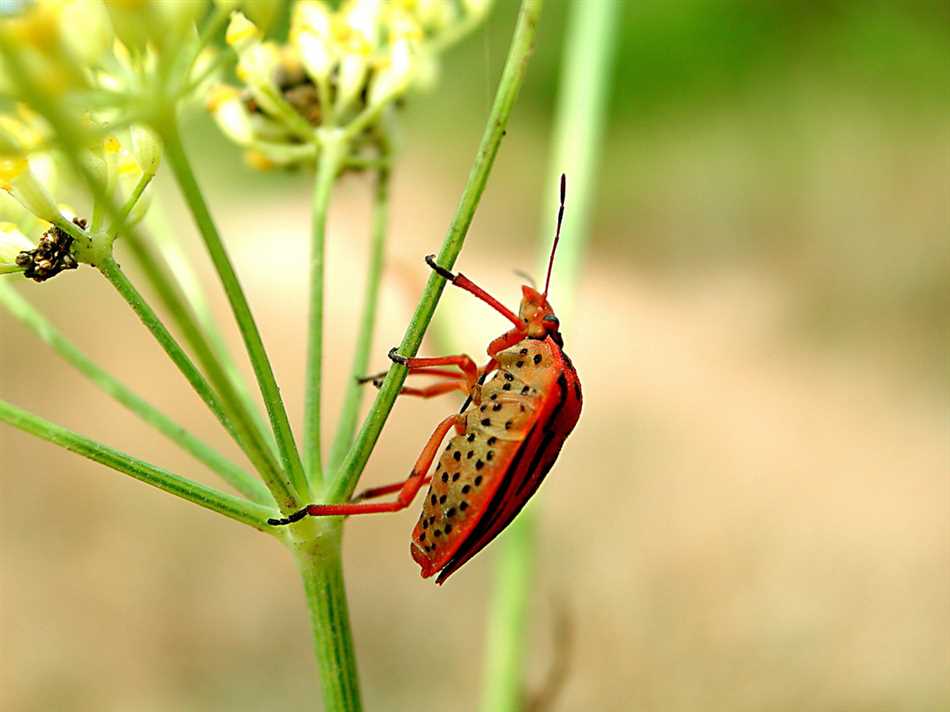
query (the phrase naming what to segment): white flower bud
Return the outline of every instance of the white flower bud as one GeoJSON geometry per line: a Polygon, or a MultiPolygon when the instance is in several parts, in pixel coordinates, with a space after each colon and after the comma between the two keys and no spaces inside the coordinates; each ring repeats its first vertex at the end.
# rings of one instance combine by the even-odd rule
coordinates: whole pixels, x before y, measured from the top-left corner
{"type": "Polygon", "coordinates": [[[280,62],[280,53],[276,45],[272,43],[253,42],[240,52],[240,57],[236,72],[238,78],[248,86],[256,102],[266,111],[271,114],[279,114],[282,108],[276,105],[272,97],[278,91],[274,81],[280,62]]]}
{"type": "Polygon", "coordinates": [[[303,0],[296,4],[291,24],[290,41],[297,51],[308,75],[316,82],[328,79],[336,61],[337,52],[332,37],[332,16],[324,3],[316,0],[303,0]]]}
{"type": "Polygon", "coordinates": [[[208,103],[208,107],[222,131],[239,145],[246,146],[253,140],[254,134],[250,116],[243,103],[238,92],[230,86],[219,86],[213,91],[208,103]]]}
{"type": "Polygon", "coordinates": [[[381,19],[381,0],[353,0],[341,9],[345,24],[351,32],[357,35],[371,47],[376,48],[379,44],[379,39],[381,19]]]}
{"type": "Polygon", "coordinates": [[[8,222],[0,223],[0,274],[22,271],[23,268],[16,264],[16,258],[21,252],[31,250],[35,247],[34,243],[22,233],[16,225],[8,222]]]}
{"type": "Polygon", "coordinates": [[[368,56],[358,52],[347,52],[341,59],[339,70],[336,103],[337,110],[342,112],[346,110],[354,99],[358,97],[364,86],[369,66],[368,56]]]}
{"type": "Polygon", "coordinates": [[[328,79],[335,63],[335,57],[331,43],[323,36],[307,31],[301,31],[293,35],[292,40],[298,52],[307,74],[316,82],[324,81],[328,79]]]}
{"type": "Polygon", "coordinates": [[[44,220],[51,222],[61,216],[54,202],[43,186],[36,178],[30,169],[29,161],[25,158],[19,157],[2,157],[0,161],[0,187],[11,195],[31,213],[44,220]]]}
{"type": "Polygon", "coordinates": [[[161,158],[162,150],[160,141],[154,132],[144,127],[134,125],[131,129],[132,148],[137,162],[143,173],[154,175],[157,171],[161,158]]]}
{"type": "Polygon", "coordinates": [[[368,102],[373,107],[390,101],[405,91],[411,84],[414,68],[412,44],[407,40],[398,40],[391,46],[389,55],[384,66],[376,75],[371,85],[368,102]]]}

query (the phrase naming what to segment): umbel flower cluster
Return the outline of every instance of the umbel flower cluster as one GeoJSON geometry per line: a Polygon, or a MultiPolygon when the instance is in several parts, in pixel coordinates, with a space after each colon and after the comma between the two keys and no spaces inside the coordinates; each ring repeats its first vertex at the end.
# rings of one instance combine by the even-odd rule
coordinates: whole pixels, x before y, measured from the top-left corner
{"type": "Polygon", "coordinates": [[[155,132],[148,128],[170,100],[177,100],[194,91],[207,76],[213,58],[196,39],[194,22],[206,10],[201,2],[168,2],[81,0],[13,0],[0,17],[0,97],[0,246],[0,273],[20,272],[33,281],[42,281],[106,253],[120,230],[141,221],[150,202],[146,189],[160,162],[161,144],[155,132]],[[90,192],[89,180],[96,182],[91,201],[81,194],[90,192]]]}
{"type": "Polygon", "coordinates": [[[38,282],[108,252],[119,232],[143,217],[148,203],[147,186],[159,164],[163,131],[190,99],[203,97],[223,132],[243,148],[249,164],[260,169],[313,163],[332,144],[341,164],[379,156],[387,140],[388,116],[410,90],[433,83],[439,54],[481,22],[492,0],[344,0],[335,7],[320,0],[299,0],[292,5],[287,42],[266,40],[263,28],[272,24],[283,3],[267,0],[9,0],[10,9],[0,2],[0,186],[8,195],[0,194],[0,273],[19,272],[38,282]],[[69,204],[79,188],[92,193],[91,206],[80,215],[69,204]],[[225,84],[219,78],[232,63],[240,86],[225,84]],[[216,47],[222,32],[229,47],[216,47]]]}
{"type": "Polygon", "coordinates": [[[288,43],[282,44],[264,40],[257,26],[240,13],[234,13],[225,39],[237,56],[237,76],[244,86],[219,85],[213,89],[207,103],[224,133],[245,149],[249,164],[261,168],[311,162],[320,149],[321,139],[337,128],[351,141],[350,152],[357,153],[361,143],[373,142],[389,108],[397,104],[412,88],[429,86],[437,76],[437,54],[471,30],[486,14],[490,0],[348,0],[335,10],[321,0],[298,0],[293,9],[288,43]]]}

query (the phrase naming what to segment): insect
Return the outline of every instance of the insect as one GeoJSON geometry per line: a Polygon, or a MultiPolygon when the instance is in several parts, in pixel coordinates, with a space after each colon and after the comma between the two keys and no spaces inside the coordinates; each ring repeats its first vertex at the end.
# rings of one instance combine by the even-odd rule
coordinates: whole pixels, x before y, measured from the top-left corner
{"type": "Polygon", "coordinates": [[[425,387],[403,387],[401,394],[427,398],[459,390],[468,396],[460,412],[443,419],[428,440],[407,480],[365,491],[350,502],[339,504],[312,504],[286,518],[268,520],[273,525],[289,524],[306,516],[350,515],[398,511],[409,506],[423,485],[430,484],[419,519],[411,535],[411,553],[425,579],[438,573],[439,585],[496,537],[515,517],[541,484],[578,420],[582,403],[582,392],[575,368],[564,351],[559,322],[547,297],[564,211],[566,179],[562,174],[556,234],[549,258],[544,292],[523,284],[521,305],[517,315],[462,274],[455,274],[437,264],[431,254],[425,260],[439,275],[483,301],[511,322],[513,327],[488,344],[489,362],[481,369],[467,354],[428,358],[404,357],[392,349],[388,357],[408,369],[410,375],[426,375],[441,379],[425,387]],[[429,472],[448,433],[454,432],[430,476],[429,472]],[[362,501],[396,493],[395,501],[379,503],[362,501]]]}

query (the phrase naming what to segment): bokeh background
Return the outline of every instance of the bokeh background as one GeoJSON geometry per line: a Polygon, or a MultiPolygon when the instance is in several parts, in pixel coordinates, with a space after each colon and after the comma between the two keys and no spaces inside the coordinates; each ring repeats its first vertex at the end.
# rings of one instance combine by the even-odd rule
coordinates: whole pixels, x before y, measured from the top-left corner
{"type": "MultiPolygon", "coordinates": [[[[565,339],[585,387],[585,414],[539,496],[539,554],[533,590],[527,690],[537,689],[555,659],[568,661],[553,710],[950,710],[950,315],[950,10],[944,1],[641,0],[624,3],[592,235],[565,339]],[[569,646],[557,632],[557,620],[567,620],[569,646]]],[[[5,427],[0,430],[0,707],[6,710],[251,710],[320,708],[301,589],[290,558],[270,540],[5,427]]],[[[480,687],[486,615],[497,544],[439,588],[419,578],[407,552],[415,511],[350,522],[344,546],[351,610],[368,710],[476,710],[480,687]]],[[[405,110],[376,364],[399,338],[428,271],[420,259],[439,245],[467,173],[507,45],[516,3],[500,0],[486,28],[450,54],[435,92],[412,100],[405,110]]],[[[290,410],[301,413],[309,176],[253,173],[202,116],[194,116],[187,138],[268,342],[290,410]]],[[[566,5],[550,0],[528,81],[459,264],[470,275],[512,303],[518,294],[513,268],[534,268],[546,172],[566,5]]],[[[229,453],[228,443],[142,327],[97,275],[87,268],[25,292],[77,343],[139,392],[229,453]]],[[[0,314],[3,397],[150,461],[210,482],[213,478],[71,371],[5,314],[0,314]]],[[[370,177],[344,180],[331,216],[326,414],[336,413],[351,352],[366,252],[370,177]]],[[[454,403],[399,401],[363,482],[386,483],[403,475],[434,424],[454,403]]],[[[446,292],[428,350],[453,337],[477,354],[505,323],[461,294],[446,292]]],[[[195,260],[236,352],[240,343],[201,247],[173,191],[164,184],[161,204],[195,260]]]]}

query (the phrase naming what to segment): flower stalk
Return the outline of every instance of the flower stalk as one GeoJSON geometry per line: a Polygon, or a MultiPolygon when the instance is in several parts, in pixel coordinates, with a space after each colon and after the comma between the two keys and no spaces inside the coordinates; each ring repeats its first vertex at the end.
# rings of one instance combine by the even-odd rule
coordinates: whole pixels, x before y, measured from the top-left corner
{"type": "Polygon", "coordinates": [[[260,481],[139,396],[98,365],[69,340],[9,285],[0,282],[0,303],[25,326],[32,331],[66,361],[102,390],[212,470],[244,496],[261,504],[274,504],[270,494],[260,481]]]}
{"type": "Polygon", "coordinates": [[[386,159],[380,159],[382,164],[377,171],[375,185],[370,247],[362,311],[352,365],[346,385],[346,392],[336,432],[329,456],[330,471],[336,471],[351,445],[355,434],[360,407],[365,387],[356,380],[367,373],[375,328],[388,224],[390,171],[386,159]]]}
{"type": "Polygon", "coordinates": [[[259,331],[240,283],[194,175],[179,134],[176,120],[169,119],[165,124],[162,135],[169,164],[221,281],[241,333],[266,406],[282,461],[283,471],[272,471],[267,474],[267,482],[284,513],[295,511],[301,501],[309,500],[310,494],[295,441],[280,391],[259,331]]]}
{"type": "Polygon", "coordinates": [[[322,129],[319,134],[320,151],[313,193],[311,228],[310,278],[307,362],[305,382],[304,429],[304,456],[307,474],[316,487],[323,481],[323,469],[321,439],[321,412],[325,271],[325,253],[326,233],[329,205],[333,186],[349,152],[349,143],[339,129],[322,129]]]}
{"type": "Polygon", "coordinates": [[[80,435],[21,409],[5,401],[0,400],[0,420],[27,433],[48,441],[183,499],[274,536],[279,536],[275,529],[267,524],[267,519],[275,515],[275,510],[222,492],[167,471],[80,435]]]}

